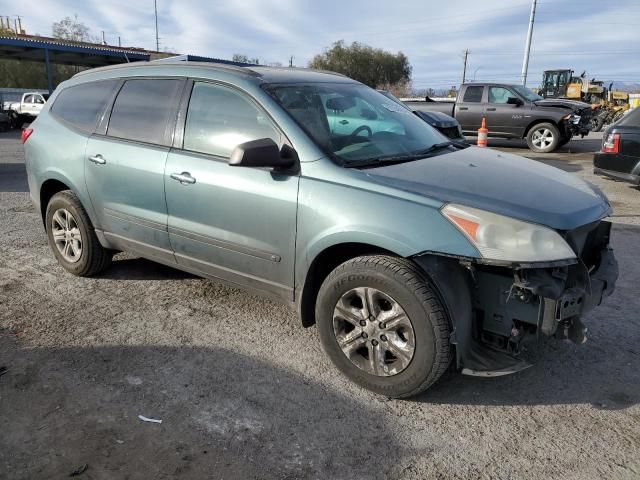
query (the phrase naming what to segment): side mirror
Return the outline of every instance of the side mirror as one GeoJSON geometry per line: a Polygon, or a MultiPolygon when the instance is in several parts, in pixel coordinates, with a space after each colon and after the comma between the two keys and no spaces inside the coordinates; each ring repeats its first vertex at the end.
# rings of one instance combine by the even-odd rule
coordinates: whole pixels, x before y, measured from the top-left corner
{"type": "Polygon", "coordinates": [[[518,106],[523,105],[524,102],[519,98],[515,97],[508,97],[507,102],[507,104],[515,105],[518,106]]]}
{"type": "Polygon", "coordinates": [[[235,147],[231,154],[229,162],[229,166],[238,166],[260,168],[271,168],[279,170],[291,168],[296,164],[296,155],[294,150],[286,145],[281,152],[276,143],[270,138],[263,138],[243,143],[235,147]]]}

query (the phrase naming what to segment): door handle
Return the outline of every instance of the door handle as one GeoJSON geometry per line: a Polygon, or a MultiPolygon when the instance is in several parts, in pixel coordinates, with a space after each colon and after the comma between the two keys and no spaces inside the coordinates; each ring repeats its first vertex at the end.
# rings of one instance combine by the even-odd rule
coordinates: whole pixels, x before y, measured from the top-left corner
{"type": "Polygon", "coordinates": [[[346,120],[341,120],[339,123],[342,125],[347,125],[349,122],[346,120]]]}
{"type": "Polygon", "coordinates": [[[496,108],[494,107],[489,107],[485,110],[490,111],[496,111],[496,108]]]}
{"type": "Polygon", "coordinates": [[[89,157],[89,161],[90,161],[98,165],[102,165],[106,164],[106,160],[99,154],[95,154],[97,155],[91,156],[89,157]]]}
{"type": "Polygon", "coordinates": [[[191,184],[197,183],[195,178],[191,176],[189,172],[184,172],[180,173],[174,173],[170,174],[170,178],[180,182],[182,185],[191,184]]]}
{"type": "Polygon", "coordinates": [[[459,107],[459,110],[468,110],[468,107],[459,107]]]}

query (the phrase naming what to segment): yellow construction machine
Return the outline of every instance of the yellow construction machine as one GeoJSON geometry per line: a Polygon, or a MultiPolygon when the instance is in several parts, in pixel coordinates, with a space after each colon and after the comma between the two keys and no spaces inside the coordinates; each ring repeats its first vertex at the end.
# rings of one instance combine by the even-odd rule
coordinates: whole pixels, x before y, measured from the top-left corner
{"type": "Polygon", "coordinates": [[[542,84],[538,93],[545,98],[564,98],[586,102],[598,107],[599,111],[592,119],[592,131],[599,131],[606,125],[614,122],[622,116],[624,112],[630,108],[629,101],[629,93],[611,89],[612,83],[608,88],[604,86],[603,81],[594,79],[589,80],[585,71],[579,76],[574,76],[574,71],[569,69],[544,70],[542,84]]]}

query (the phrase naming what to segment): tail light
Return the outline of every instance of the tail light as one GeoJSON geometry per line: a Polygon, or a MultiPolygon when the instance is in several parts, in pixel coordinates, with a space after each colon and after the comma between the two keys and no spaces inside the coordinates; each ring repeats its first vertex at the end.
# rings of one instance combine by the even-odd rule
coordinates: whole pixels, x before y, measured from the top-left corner
{"type": "Polygon", "coordinates": [[[619,153],[619,148],[620,144],[621,134],[617,133],[612,134],[608,134],[603,144],[601,149],[602,153],[619,153]]]}
{"type": "Polygon", "coordinates": [[[31,128],[23,128],[21,132],[21,141],[23,145],[26,142],[33,132],[33,129],[31,128]]]}

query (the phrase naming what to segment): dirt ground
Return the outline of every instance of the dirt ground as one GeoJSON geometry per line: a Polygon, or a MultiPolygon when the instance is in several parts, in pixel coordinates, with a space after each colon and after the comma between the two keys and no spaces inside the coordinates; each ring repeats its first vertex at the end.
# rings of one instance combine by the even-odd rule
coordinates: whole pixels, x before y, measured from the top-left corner
{"type": "MultiPolygon", "coordinates": [[[[0,423],[0,478],[17,479],[65,478],[80,468],[78,478],[95,479],[229,478],[306,479],[425,478],[640,479],[640,189],[592,176],[590,151],[599,148],[599,137],[572,142],[557,153],[536,158],[596,182],[610,197],[615,208],[613,243],[622,270],[616,293],[587,318],[590,339],[584,346],[551,341],[540,348],[535,366],[514,376],[488,379],[470,378],[451,372],[426,393],[412,400],[392,401],[363,391],[341,377],[321,351],[316,328],[302,329],[294,313],[281,305],[140,259],[120,254],[110,270],[96,279],[75,278],[61,270],[49,250],[39,217],[32,207],[27,192],[22,150],[17,134],[0,134],[0,369],[0,423]],[[140,421],[138,415],[162,420],[161,424],[140,421]]],[[[521,142],[491,141],[493,147],[528,155],[521,142]]]]}

